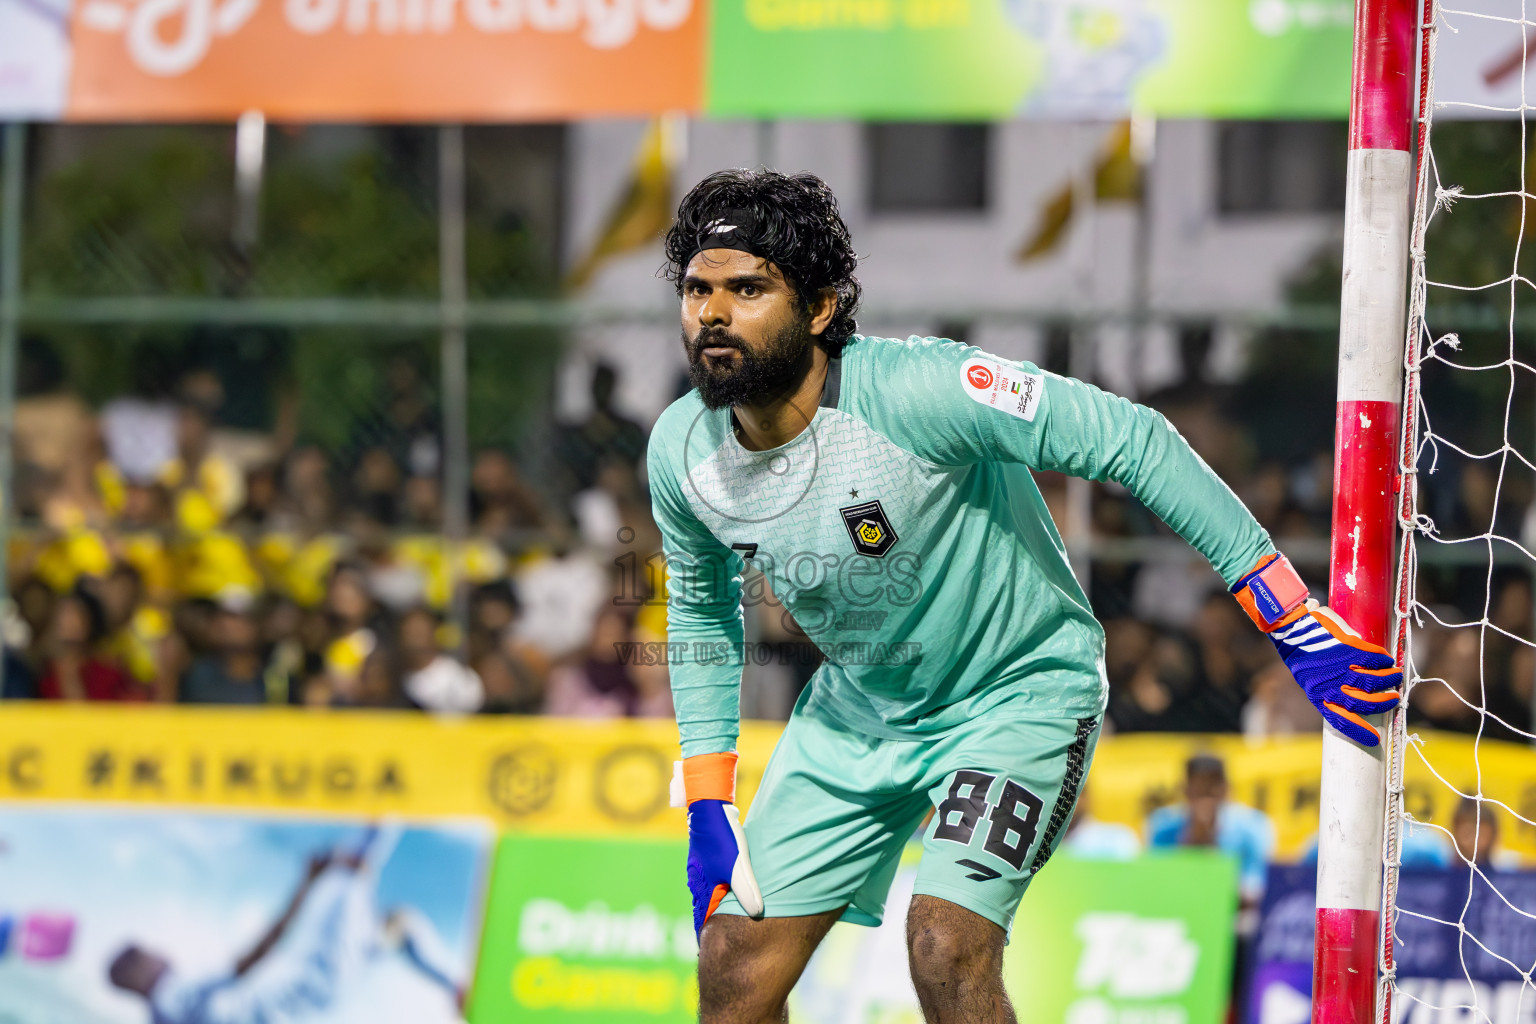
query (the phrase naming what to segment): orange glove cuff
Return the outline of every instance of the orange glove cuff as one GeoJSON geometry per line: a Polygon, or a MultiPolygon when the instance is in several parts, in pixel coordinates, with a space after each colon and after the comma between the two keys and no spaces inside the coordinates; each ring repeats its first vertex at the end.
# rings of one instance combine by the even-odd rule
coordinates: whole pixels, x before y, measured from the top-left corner
{"type": "Polygon", "coordinates": [[[737,760],[737,754],[733,752],[697,755],[683,760],[683,779],[687,803],[705,799],[714,799],[734,803],[737,760]]]}

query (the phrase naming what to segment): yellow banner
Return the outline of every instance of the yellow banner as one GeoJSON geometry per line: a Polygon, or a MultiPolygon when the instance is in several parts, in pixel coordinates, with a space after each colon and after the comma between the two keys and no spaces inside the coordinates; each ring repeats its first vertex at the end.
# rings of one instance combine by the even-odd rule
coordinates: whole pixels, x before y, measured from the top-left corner
{"type": "MultiPolygon", "coordinates": [[[[452,720],[411,713],[133,706],[9,704],[0,709],[0,799],[148,803],[412,818],[468,815],[491,818],[504,828],[542,833],[682,836],[684,814],[669,807],[669,784],[678,750],[676,726],[670,722],[587,722],[540,718],[483,717],[452,720]]],[[[751,796],[781,727],[749,724],[742,729],[740,787],[744,802],[751,796]]]]}
{"type": "MultiPolygon", "coordinates": [[[[669,781],[678,752],[676,726],[668,721],[592,721],[499,717],[440,719],[413,713],[7,703],[0,711],[0,799],[165,804],[305,812],[331,816],[486,817],[504,829],[549,834],[681,836],[683,813],[669,807],[669,781]]],[[[1317,830],[1321,740],[1316,735],[1254,745],[1237,736],[1139,734],[1103,738],[1088,780],[1094,817],[1140,829],[1148,811],[1180,799],[1184,761],[1195,752],[1218,753],[1226,762],[1234,799],[1266,811],[1275,823],[1281,857],[1298,855],[1317,830]]],[[[1404,801],[1414,817],[1448,827],[1461,796],[1479,791],[1536,821],[1536,752],[1527,747],[1427,731],[1408,753],[1404,801]]],[[[739,801],[748,805],[782,726],[746,722],[740,742],[739,801]]],[[[1536,857],[1536,829],[1499,809],[1503,847],[1536,857]]]]}
{"type": "MultiPolygon", "coordinates": [[[[1235,735],[1141,734],[1107,737],[1099,744],[1088,781],[1093,816],[1139,828],[1152,808],[1181,800],[1184,762],[1195,753],[1214,753],[1225,760],[1233,800],[1265,810],[1275,825],[1279,857],[1290,860],[1308,847],[1318,829],[1321,735],[1275,739],[1257,745],[1235,735]]],[[[1416,819],[1449,828],[1463,794],[1479,793],[1500,802],[1528,820],[1536,820],[1536,751],[1516,744],[1485,740],[1476,744],[1471,736],[1420,730],[1406,753],[1404,780],[1404,808],[1416,819]]],[[[1502,848],[1536,858],[1536,828],[1485,801],[1482,811],[1498,816],[1502,848]]]]}

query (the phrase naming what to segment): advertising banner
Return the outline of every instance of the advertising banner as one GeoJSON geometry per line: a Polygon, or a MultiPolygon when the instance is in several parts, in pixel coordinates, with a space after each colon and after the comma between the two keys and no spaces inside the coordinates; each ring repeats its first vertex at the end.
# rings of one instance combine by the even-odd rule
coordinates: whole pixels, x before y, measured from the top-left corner
{"type": "Polygon", "coordinates": [[[1347,117],[1353,12],[1351,0],[836,0],[717,0],[712,10],[707,101],[710,114],[745,116],[857,116],[895,118],[1123,117],[1133,110],[1171,117],[1347,117]]]}
{"type": "MultiPolygon", "coordinates": [[[[100,801],[366,815],[481,816],[501,829],[549,835],[678,838],[685,834],[683,812],[668,805],[672,765],[679,753],[676,725],[669,721],[594,721],[506,717],[443,719],[413,713],[11,703],[0,717],[0,801],[100,801]]],[[[1294,737],[1253,744],[1236,735],[1135,734],[1105,737],[1099,744],[1088,780],[1095,818],[1140,829],[1152,809],[1182,800],[1184,762],[1195,753],[1215,753],[1225,760],[1234,800],[1266,811],[1276,827],[1278,856],[1295,859],[1308,848],[1317,828],[1321,737],[1294,737]]],[[[1418,757],[1407,760],[1404,804],[1416,819],[1449,827],[1459,799],[1451,787],[1482,793],[1536,821],[1536,749],[1453,734],[1422,732],[1442,783],[1418,757]]],[[[738,802],[748,808],[782,725],[748,721],[739,739],[738,802]]],[[[1491,803],[1483,812],[1502,816],[1504,849],[1518,856],[1536,857],[1536,831],[1491,803]]]]}
{"type": "MultiPolygon", "coordinates": [[[[1140,829],[1150,810],[1181,800],[1185,761],[1195,753],[1212,753],[1224,759],[1233,801],[1264,810],[1275,826],[1279,859],[1297,859],[1310,848],[1317,832],[1321,757],[1321,735],[1276,738],[1255,744],[1238,735],[1142,734],[1106,737],[1099,744],[1088,780],[1095,817],[1140,829]]],[[[1524,822],[1490,801],[1483,804],[1483,814],[1500,817],[1503,848],[1525,858],[1536,856],[1536,830],[1526,822],[1536,819],[1536,751],[1526,745],[1416,729],[1429,758],[1413,755],[1405,760],[1404,807],[1416,819],[1449,829],[1463,793],[1477,792],[1518,812],[1524,822]]]]}
{"type": "Polygon", "coordinates": [[[0,0],[0,116],[48,120],[229,120],[253,108],[276,120],[536,120],[679,111],[714,116],[915,118],[1122,117],[1134,110],[1162,116],[1343,118],[1348,113],[1351,0],[148,0],[0,0]]]}
{"type": "MultiPolygon", "coordinates": [[[[686,843],[631,843],[508,836],[499,845],[470,1022],[480,1024],[511,1020],[560,1024],[609,1024],[638,1020],[684,1023],[697,1019],[696,947],[683,873],[686,843]]],[[[1223,1020],[1229,988],[1237,882],[1236,863],[1215,853],[1188,851],[1129,862],[1078,860],[1058,854],[1037,877],[1026,894],[1005,955],[1005,982],[1032,1019],[1088,1024],[1157,1021],[1215,1024],[1223,1020]]],[[[913,843],[905,852],[879,929],[838,923],[820,945],[791,997],[792,1018],[812,1024],[922,1024],[907,962],[905,923],[922,845],[913,843]]]]}
{"type": "Polygon", "coordinates": [[[498,847],[474,999],[468,1015],[472,1024],[496,1024],[507,1021],[595,1024],[640,1020],[681,1024],[697,1020],[697,951],[688,892],[684,883],[687,842],[598,840],[506,836],[498,847]]]}
{"type": "MultiPolygon", "coordinates": [[[[442,719],[416,713],[133,706],[114,707],[41,703],[8,705],[0,716],[0,801],[100,801],[313,812],[326,815],[479,816],[501,828],[548,834],[677,837],[685,834],[683,811],[669,807],[669,787],[678,748],[676,725],[669,721],[591,721],[503,717],[442,719]]],[[[747,722],[742,728],[738,788],[742,804],[748,806],[781,726],[747,722]]]]}
{"type": "Polygon", "coordinates": [[[1119,862],[1054,858],[1026,893],[1027,913],[1022,911],[1005,959],[1005,977],[1012,993],[1027,993],[1030,1018],[1080,1024],[1129,1024],[1148,1021],[1217,1024],[1225,1018],[1232,968],[1234,922],[1238,904],[1236,862],[1215,852],[1187,850],[1119,862]]]}
{"type": "MultiPolygon", "coordinates": [[[[1404,870],[1400,877],[1394,947],[1398,982],[1392,1019],[1400,1024],[1436,1024],[1443,1021],[1485,1021],[1489,1024],[1527,1024],[1533,1017],[1533,997],[1524,974],[1536,960],[1536,873],[1486,869],[1483,877],[1461,869],[1404,870]]],[[[1306,1024],[1310,1019],[1315,896],[1314,866],[1271,868],[1255,952],[1255,966],[1244,1010],[1247,1024],[1306,1024]]]]}
{"type": "Polygon", "coordinates": [[[0,107],[33,118],[91,120],[229,120],[245,110],[261,110],[275,120],[539,120],[700,109],[704,0],[358,0],[38,0],[5,0],[0,5],[0,41],[16,31],[50,45],[29,52],[0,44],[0,107]]]}
{"type": "MultiPolygon", "coordinates": [[[[1352,0],[0,0],[0,118],[43,120],[230,120],[253,108],[275,120],[468,121],[541,120],[680,112],[729,117],[998,118],[1121,118],[1135,111],[1161,117],[1344,118],[1348,114],[1352,0]]],[[[1462,18],[1440,37],[1437,77],[1447,116],[1514,116],[1524,93],[1526,63],[1517,18],[1462,18]]]]}
{"type": "Polygon", "coordinates": [[[345,823],[195,812],[21,807],[0,807],[0,1021],[36,1024],[263,1024],[277,1020],[323,1020],[331,1024],[371,1024],[386,1020],[447,1024],[461,1019],[460,1005],[472,975],[492,833],[485,825],[345,823]]]}
{"type": "MultiPolygon", "coordinates": [[[[1005,954],[1003,974],[1021,1019],[1081,1024],[1219,1024],[1226,1018],[1238,887],[1236,862],[1206,851],[1182,851],[1128,862],[1076,859],[1062,853],[1056,854],[1026,890],[1005,954]]],[[[810,962],[791,999],[792,1019],[828,1024],[921,1024],[922,1017],[907,967],[905,923],[921,847],[909,847],[892,888],[883,924],[877,930],[837,923],[810,962]]]]}

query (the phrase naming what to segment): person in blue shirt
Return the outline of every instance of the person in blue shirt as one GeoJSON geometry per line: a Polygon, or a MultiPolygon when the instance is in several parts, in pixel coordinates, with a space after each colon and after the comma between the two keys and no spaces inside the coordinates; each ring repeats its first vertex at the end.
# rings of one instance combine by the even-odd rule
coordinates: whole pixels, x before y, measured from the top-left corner
{"type": "Polygon", "coordinates": [[[1214,847],[1235,857],[1239,866],[1240,907],[1245,917],[1258,908],[1264,891],[1267,867],[1275,848],[1274,827],[1263,812],[1229,800],[1229,789],[1224,762],[1214,754],[1199,754],[1186,761],[1185,803],[1158,808],[1148,817],[1145,830],[1148,849],[1152,850],[1195,846],[1214,847]]]}
{"type": "Polygon", "coordinates": [[[1213,847],[1235,858],[1239,869],[1239,908],[1237,917],[1232,990],[1234,997],[1246,989],[1269,864],[1275,849],[1274,827],[1266,814],[1256,809],[1231,801],[1224,762],[1213,754],[1196,754],[1185,763],[1185,803],[1156,809],[1146,821],[1147,847],[1152,851],[1181,847],[1213,847]]]}

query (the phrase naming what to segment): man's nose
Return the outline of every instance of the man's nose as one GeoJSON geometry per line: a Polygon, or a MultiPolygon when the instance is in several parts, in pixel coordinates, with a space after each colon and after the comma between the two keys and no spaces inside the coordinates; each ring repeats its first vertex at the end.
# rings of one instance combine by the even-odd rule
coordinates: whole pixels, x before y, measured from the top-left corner
{"type": "Polygon", "coordinates": [[[711,293],[700,308],[699,315],[700,322],[706,326],[728,325],[730,321],[730,304],[726,295],[719,291],[711,293]]]}

